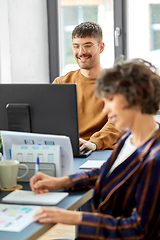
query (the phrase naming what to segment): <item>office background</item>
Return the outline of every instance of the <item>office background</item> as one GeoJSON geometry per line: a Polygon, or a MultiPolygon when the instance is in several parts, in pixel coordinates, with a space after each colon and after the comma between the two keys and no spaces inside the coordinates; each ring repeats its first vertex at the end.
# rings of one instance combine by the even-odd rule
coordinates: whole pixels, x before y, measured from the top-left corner
{"type": "Polygon", "coordinates": [[[104,68],[112,66],[116,57],[123,53],[127,59],[135,57],[141,57],[151,62],[160,68],[158,56],[160,55],[160,0],[103,0],[22,0],[0,0],[0,83],[47,83],[52,82],[54,78],[67,72],[78,68],[71,51],[71,32],[76,25],[84,21],[93,21],[99,23],[103,29],[105,46],[105,51],[101,55],[101,63],[104,68]]]}

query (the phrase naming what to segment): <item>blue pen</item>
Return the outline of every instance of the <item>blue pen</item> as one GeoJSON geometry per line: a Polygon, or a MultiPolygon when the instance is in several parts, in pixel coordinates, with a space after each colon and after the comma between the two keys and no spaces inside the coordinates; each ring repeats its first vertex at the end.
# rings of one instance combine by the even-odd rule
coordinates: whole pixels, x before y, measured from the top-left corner
{"type": "Polygon", "coordinates": [[[35,184],[37,180],[37,174],[39,170],[39,157],[37,155],[37,159],[35,165],[35,184]]]}

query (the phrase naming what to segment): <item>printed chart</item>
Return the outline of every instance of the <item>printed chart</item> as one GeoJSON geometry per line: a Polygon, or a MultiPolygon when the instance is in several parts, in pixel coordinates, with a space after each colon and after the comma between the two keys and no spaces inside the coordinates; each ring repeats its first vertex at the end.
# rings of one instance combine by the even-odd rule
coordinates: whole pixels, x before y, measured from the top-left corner
{"type": "Polygon", "coordinates": [[[21,231],[31,223],[33,222],[33,217],[37,211],[40,207],[38,206],[20,205],[16,205],[0,204],[0,231],[8,231],[19,232],[21,231]]]}

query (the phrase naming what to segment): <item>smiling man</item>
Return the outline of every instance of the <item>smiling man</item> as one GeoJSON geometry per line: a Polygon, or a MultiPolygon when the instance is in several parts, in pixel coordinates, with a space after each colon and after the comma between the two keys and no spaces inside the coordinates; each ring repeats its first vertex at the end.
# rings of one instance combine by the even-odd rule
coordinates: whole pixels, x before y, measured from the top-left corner
{"type": "Polygon", "coordinates": [[[68,73],[64,76],[59,77],[54,80],[54,83],[77,83],[77,94],[78,110],[80,141],[80,150],[87,149],[95,150],[106,149],[112,149],[114,145],[117,141],[120,131],[113,126],[111,122],[102,110],[104,106],[102,99],[95,97],[95,83],[97,78],[102,74],[103,70],[100,63],[100,55],[103,51],[105,46],[104,42],[102,40],[102,31],[101,27],[97,24],[92,22],[84,22],[75,27],[72,33],[72,47],[73,53],[78,64],[80,69],[68,73]]]}

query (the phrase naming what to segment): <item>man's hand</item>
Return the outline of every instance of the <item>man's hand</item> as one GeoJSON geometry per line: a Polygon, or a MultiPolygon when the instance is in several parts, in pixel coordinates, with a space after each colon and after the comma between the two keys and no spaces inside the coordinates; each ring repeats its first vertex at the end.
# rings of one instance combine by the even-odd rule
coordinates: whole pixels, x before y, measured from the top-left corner
{"type": "Polygon", "coordinates": [[[87,141],[81,138],[79,138],[80,147],[80,151],[84,150],[85,149],[95,151],[97,147],[95,146],[97,145],[89,141],[87,141]]]}

